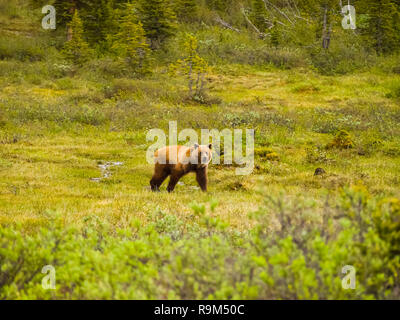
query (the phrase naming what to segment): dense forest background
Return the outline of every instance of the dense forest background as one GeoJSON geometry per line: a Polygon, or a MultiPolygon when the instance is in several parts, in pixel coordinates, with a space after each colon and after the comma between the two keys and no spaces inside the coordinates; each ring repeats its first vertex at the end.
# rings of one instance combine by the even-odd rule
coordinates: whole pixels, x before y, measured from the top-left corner
{"type": "MultiPolygon", "coordinates": [[[[201,0],[164,0],[134,1],[110,0],[93,1],[87,0],[65,1],[32,1],[31,7],[36,10],[47,4],[53,4],[57,12],[57,30],[51,34],[49,43],[65,53],[69,59],[78,64],[95,57],[127,57],[126,61],[132,68],[132,74],[146,74],[151,68],[148,60],[158,64],[173,61],[178,57],[180,48],[177,42],[186,33],[194,33],[199,42],[199,52],[209,63],[216,64],[223,61],[237,63],[260,64],[271,64],[286,68],[308,65],[325,74],[344,73],[376,64],[379,56],[397,54],[400,48],[400,2],[396,0],[382,0],[378,1],[360,0],[350,2],[336,1],[314,1],[292,0],[273,1],[263,0],[201,0]],[[356,29],[344,29],[341,22],[349,12],[342,13],[342,8],[347,4],[355,7],[356,29]],[[234,31],[228,35],[217,32],[215,28],[226,28],[234,31]],[[69,46],[64,42],[72,40],[69,46]]],[[[42,16],[36,15],[38,20],[42,16]]]]}

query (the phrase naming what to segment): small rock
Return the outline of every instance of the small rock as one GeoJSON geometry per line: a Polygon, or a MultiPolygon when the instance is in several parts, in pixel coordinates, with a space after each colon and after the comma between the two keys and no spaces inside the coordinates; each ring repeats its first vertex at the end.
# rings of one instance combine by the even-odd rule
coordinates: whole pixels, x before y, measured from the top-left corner
{"type": "Polygon", "coordinates": [[[317,168],[314,173],[314,176],[326,174],[326,171],[322,168],[317,168]]]}

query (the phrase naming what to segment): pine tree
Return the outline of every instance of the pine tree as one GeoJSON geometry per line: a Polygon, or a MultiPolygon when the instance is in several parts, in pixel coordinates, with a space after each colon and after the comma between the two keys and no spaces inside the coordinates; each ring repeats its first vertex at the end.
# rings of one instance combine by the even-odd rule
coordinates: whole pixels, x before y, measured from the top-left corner
{"type": "Polygon", "coordinates": [[[143,25],[143,27],[146,33],[146,37],[150,40],[151,48],[154,49],[158,48],[164,41],[173,35],[176,29],[175,23],[176,17],[170,5],[170,0],[141,0],[138,8],[139,18],[143,25]]]}
{"type": "Polygon", "coordinates": [[[84,40],[83,35],[84,31],[82,21],[79,16],[78,11],[79,10],[75,10],[72,20],[68,25],[72,33],[71,36],[71,40],[67,41],[64,46],[63,52],[67,59],[73,62],[74,64],[81,65],[88,60],[92,52],[87,42],[84,40]]]}
{"type": "Polygon", "coordinates": [[[175,0],[174,4],[174,8],[178,18],[181,21],[187,22],[195,20],[195,19],[197,15],[197,9],[198,11],[196,0],[175,0]]]}
{"type": "Polygon", "coordinates": [[[343,17],[338,13],[341,12],[337,10],[338,4],[336,0],[302,0],[298,2],[298,6],[305,17],[309,17],[312,22],[313,20],[315,24],[313,27],[317,41],[321,41],[322,47],[327,50],[329,49],[334,25],[340,22],[337,20],[343,17]]]}
{"type": "Polygon", "coordinates": [[[221,12],[225,12],[230,4],[231,0],[229,2],[226,0],[206,0],[206,3],[209,8],[213,10],[216,10],[221,12]]]}
{"type": "Polygon", "coordinates": [[[116,31],[117,27],[116,20],[113,7],[114,3],[114,0],[99,0],[95,1],[87,1],[85,8],[81,12],[81,16],[83,17],[85,33],[86,37],[90,43],[104,49],[106,39],[108,35],[116,31]]]}
{"type": "Polygon", "coordinates": [[[80,16],[84,24],[85,36],[91,44],[98,44],[102,45],[108,34],[115,31],[114,5],[117,0],[54,0],[53,5],[55,6],[57,14],[57,25],[63,26],[67,26],[67,41],[71,40],[72,35],[72,31],[69,25],[76,10],[79,10],[80,16]]]}
{"type": "Polygon", "coordinates": [[[81,10],[86,4],[86,0],[55,0],[53,4],[56,10],[57,14],[57,24],[60,25],[67,26],[67,41],[70,41],[72,38],[72,34],[71,21],[73,17],[76,10],[81,10]]]}
{"type": "Polygon", "coordinates": [[[272,29],[270,34],[271,36],[270,41],[271,39],[271,43],[275,48],[279,46],[279,40],[280,42],[279,36],[279,32],[277,24],[275,23],[272,29]]]}
{"type": "Polygon", "coordinates": [[[150,50],[146,41],[145,32],[142,24],[138,19],[135,13],[134,6],[131,4],[126,4],[124,13],[120,19],[119,28],[119,32],[112,38],[114,39],[112,49],[120,56],[125,57],[130,67],[138,74],[145,74],[150,72],[149,63],[150,50]]]}
{"type": "Polygon", "coordinates": [[[267,24],[265,18],[266,11],[264,1],[262,0],[252,0],[252,10],[251,19],[254,24],[260,31],[261,32],[265,32],[266,29],[268,25],[267,24]]]}
{"type": "Polygon", "coordinates": [[[363,2],[364,6],[362,9],[368,14],[368,27],[363,30],[363,34],[379,54],[386,53],[394,50],[398,50],[400,46],[400,16],[398,7],[392,0],[367,0],[363,2]]]}
{"type": "Polygon", "coordinates": [[[208,67],[207,63],[204,59],[199,56],[198,51],[198,41],[196,37],[188,33],[184,45],[184,51],[185,57],[179,60],[174,64],[170,65],[170,74],[180,73],[187,77],[188,81],[189,97],[197,99],[204,99],[203,95],[205,80],[205,75],[207,71],[208,67]]]}

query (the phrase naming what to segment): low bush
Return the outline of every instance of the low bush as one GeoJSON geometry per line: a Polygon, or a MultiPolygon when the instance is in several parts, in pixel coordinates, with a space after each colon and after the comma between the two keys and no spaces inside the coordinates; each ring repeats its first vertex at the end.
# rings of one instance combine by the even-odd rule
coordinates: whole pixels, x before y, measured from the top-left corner
{"type": "Polygon", "coordinates": [[[46,122],[47,121],[55,122],[61,124],[76,122],[77,123],[91,125],[100,125],[106,123],[110,118],[110,112],[99,107],[86,104],[83,104],[78,106],[74,105],[56,104],[45,104],[29,103],[25,102],[20,104],[18,108],[13,108],[14,102],[6,105],[5,113],[7,114],[8,119],[12,119],[12,122],[17,123],[24,123],[38,121],[46,122]]]}
{"type": "Polygon", "coordinates": [[[46,54],[46,48],[40,43],[36,40],[28,38],[17,37],[11,38],[2,37],[0,40],[0,60],[9,59],[13,59],[21,61],[39,61],[44,59],[46,54]]]}
{"type": "Polygon", "coordinates": [[[326,148],[329,149],[335,148],[340,149],[349,149],[354,147],[354,143],[352,139],[352,138],[348,132],[344,130],[340,130],[331,142],[327,144],[326,148]]]}
{"type": "Polygon", "coordinates": [[[377,59],[376,55],[372,55],[365,50],[361,45],[353,42],[355,38],[351,38],[348,34],[345,38],[342,34],[342,39],[336,39],[332,43],[331,47],[327,50],[322,48],[320,45],[312,46],[308,49],[308,54],[310,58],[312,66],[320,73],[325,75],[346,74],[358,70],[363,70],[376,64],[377,63],[377,59]]]}
{"type": "Polygon", "coordinates": [[[254,154],[256,157],[257,158],[263,161],[267,160],[272,161],[278,161],[280,158],[279,154],[271,149],[272,148],[261,147],[254,149],[254,154]]]}
{"type": "Polygon", "coordinates": [[[399,99],[400,97],[400,80],[396,79],[396,80],[390,83],[389,87],[389,91],[386,95],[386,97],[395,99],[399,99]]]}
{"type": "Polygon", "coordinates": [[[242,232],[232,229],[214,214],[215,200],[208,205],[192,203],[193,214],[181,219],[159,210],[149,216],[147,224],[133,219],[127,229],[114,229],[94,216],[87,217],[84,228],[78,230],[63,224],[57,213],[48,211],[49,227],[28,235],[18,226],[0,227],[0,298],[7,299],[225,299],[367,299],[399,298],[400,244],[400,212],[399,199],[379,199],[371,196],[363,187],[356,186],[344,190],[337,205],[326,204],[322,209],[317,210],[315,205],[296,199],[266,197],[265,205],[251,215],[255,225],[251,230],[242,232]],[[45,290],[42,286],[44,275],[41,271],[46,264],[55,267],[55,290],[45,290]],[[355,289],[345,289],[350,275],[345,275],[347,268],[353,269],[355,278],[355,289]]]}

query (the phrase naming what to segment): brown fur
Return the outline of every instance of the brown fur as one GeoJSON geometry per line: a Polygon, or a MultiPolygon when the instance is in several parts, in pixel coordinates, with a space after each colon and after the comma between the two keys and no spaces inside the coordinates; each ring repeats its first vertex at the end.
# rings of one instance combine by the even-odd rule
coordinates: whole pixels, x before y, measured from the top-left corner
{"type": "Polygon", "coordinates": [[[155,165],[153,177],[150,182],[151,188],[154,191],[159,191],[160,186],[169,175],[170,179],[167,188],[167,192],[172,192],[180,179],[185,175],[191,172],[196,172],[196,179],[202,191],[207,191],[208,180],[207,175],[208,164],[211,159],[211,144],[207,146],[203,145],[200,146],[196,144],[194,147],[176,146],[171,146],[162,148],[156,151],[154,155],[155,157],[155,165]],[[174,152],[177,156],[176,159],[177,159],[176,163],[173,163],[173,158],[174,152]],[[184,161],[185,155],[188,159],[188,161],[184,161]],[[201,163],[201,158],[203,155],[203,163],[201,163]],[[207,157],[207,161],[204,161],[205,157],[207,157]]]}

